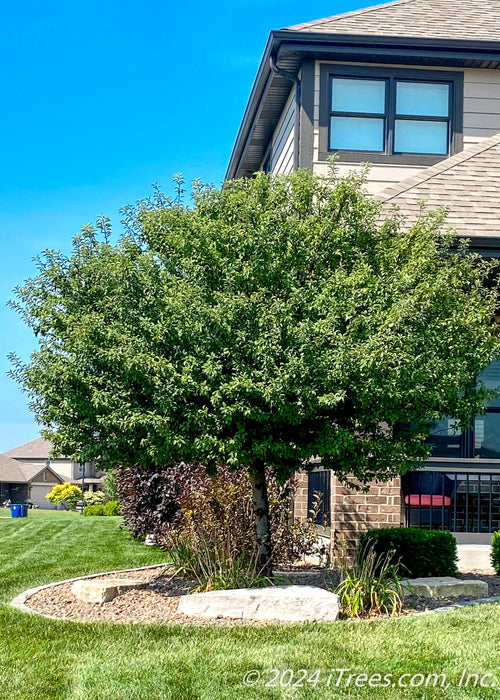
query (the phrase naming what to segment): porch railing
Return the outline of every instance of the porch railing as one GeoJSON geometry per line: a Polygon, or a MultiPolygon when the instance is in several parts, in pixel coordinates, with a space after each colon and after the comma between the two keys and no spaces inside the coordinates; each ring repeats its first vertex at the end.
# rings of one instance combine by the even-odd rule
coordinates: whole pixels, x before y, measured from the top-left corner
{"type": "Polygon", "coordinates": [[[465,533],[489,533],[500,530],[500,473],[490,473],[438,472],[423,471],[406,474],[402,481],[406,526],[446,530],[465,533]]]}

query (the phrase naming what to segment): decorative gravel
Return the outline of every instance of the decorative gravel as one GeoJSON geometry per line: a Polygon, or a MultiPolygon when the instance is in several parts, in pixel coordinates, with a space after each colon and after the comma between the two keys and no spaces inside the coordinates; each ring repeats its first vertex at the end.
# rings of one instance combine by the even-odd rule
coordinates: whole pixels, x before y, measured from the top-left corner
{"type": "MultiPolygon", "coordinates": [[[[36,612],[63,619],[92,622],[103,621],[122,623],[146,623],[212,625],[228,625],[243,624],[241,620],[230,620],[226,618],[194,618],[178,612],[178,603],[180,596],[186,594],[195,587],[195,582],[173,576],[172,568],[164,565],[150,569],[116,574],[121,578],[131,578],[147,581],[148,585],[143,589],[135,589],[117,597],[108,603],[96,604],[89,604],[78,601],[71,592],[72,583],[68,583],[47,587],[31,595],[26,601],[26,605],[36,612]]],[[[325,588],[335,583],[335,573],[316,571],[307,572],[291,571],[282,574],[286,581],[295,585],[311,585],[325,588]]],[[[413,614],[432,610],[446,605],[473,599],[467,597],[450,599],[426,599],[407,597],[404,614],[413,614]]],[[[463,579],[479,579],[487,582],[489,587],[489,596],[500,596],[500,576],[486,574],[481,571],[458,575],[463,579]]],[[[92,578],[103,579],[112,577],[108,574],[92,578]]],[[[262,622],[250,624],[267,624],[262,622]]]]}

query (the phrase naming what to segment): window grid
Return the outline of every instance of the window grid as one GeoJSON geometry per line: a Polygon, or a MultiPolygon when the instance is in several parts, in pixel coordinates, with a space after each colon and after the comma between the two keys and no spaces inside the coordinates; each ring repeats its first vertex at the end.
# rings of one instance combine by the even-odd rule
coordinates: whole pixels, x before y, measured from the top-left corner
{"type": "Polygon", "coordinates": [[[367,77],[338,74],[332,74],[330,78],[330,91],[329,95],[330,113],[328,141],[330,151],[350,151],[358,149],[344,149],[332,146],[332,118],[337,117],[366,118],[384,119],[384,138],[383,149],[378,151],[360,149],[359,152],[374,153],[380,153],[386,155],[446,156],[450,154],[453,131],[452,125],[453,107],[454,98],[452,81],[428,79],[427,78],[415,79],[395,77],[371,76],[367,77]],[[346,78],[350,80],[360,81],[364,80],[386,82],[385,113],[333,110],[333,81],[337,78],[346,78]],[[410,115],[396,112],[397,92],[397,83],[411,83],[448,85],[448,113],[447,117],[427,115],[410,115]],[[442,153],[414,151],[395,151],[395,127],[398,120],[405,121],[434,122],[446,124],[446,149],[442,153]]]}

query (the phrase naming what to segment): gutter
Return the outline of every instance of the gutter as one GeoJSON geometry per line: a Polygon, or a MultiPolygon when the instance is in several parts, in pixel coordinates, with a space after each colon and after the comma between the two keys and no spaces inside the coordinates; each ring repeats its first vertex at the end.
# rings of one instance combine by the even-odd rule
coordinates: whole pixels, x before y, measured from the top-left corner
{"type": "MultiPolygon", "coordinates": [[[[352,53],[365,54],[369,56],[379,52],[389,56],[411,56],[430,59],[435,66],[440,56],[456,60],[459,67],[464,60],[483,62],[500,62],[500,41],[477,41],[389,36],[349,35],[294,31],[285,29],[271,32],[266,46],[243,118],[239,128],[226,173],[225,179],[231,179],[235,176],[244,160],[255,122],[258,118],[265,102],[273,74],[277,74],[294,82],[296,89],[296,101],[298,86],[300,99],[300,79],[277,65],[281,51],[287,51],[303,58],[318,58],[320,54],[325,61],[340,53],[346,56],[352,53]]],[[[300,129],[299,119],[296,118],[295,129],[300,129]]],[[[299,147],[296,133],[295,148],[299,147]]]]}
{"type": "Polygon", "coordinates": [[[301,96],[301,81],[298,75],[293,74],[281,68],[277,64],[277,58],[276,54],[271,54],[269,63],[272,73],[279,75],[293,82],[295,87],[295,110],[294,133],[294,150],[293,167],[294,171],[298,170],[299,166],[300,140],[300,118],[301,96]]]}
{"type": "Polygon", "coordinates": [[[273,34],[271,31],[252,89],[236,138],[231,154],[230,160],[225,175],[225,180],[229,180],[234,178],[245,155],[253,125],[267,94],[272,73],[269,68],[269,59],[272,51],[275,45],[273,34]]]}

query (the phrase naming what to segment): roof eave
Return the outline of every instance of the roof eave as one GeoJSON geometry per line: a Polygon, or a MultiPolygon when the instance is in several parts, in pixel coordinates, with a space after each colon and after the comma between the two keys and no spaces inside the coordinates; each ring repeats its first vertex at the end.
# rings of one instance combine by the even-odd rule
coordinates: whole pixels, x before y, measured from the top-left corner
{"type": "Polygon", "coordinates": [[[276,48],[275,36],[276,32],[271,32],[258,70],[235,142],[226,174],[225,179],[231,179],[235,177],[240,163],[242,159],[250,131],[259,105],[264,97],[271,72],[270,65],[270,58],[276,48]]]}
{"type": "Polygon", "coordinates": [[[382,51],[387,56],[415,56],[437,60],[441,56],[458,61],[463,60],[471,65],[475,62],[496,61],[500,63],[500,42],[438,38],[434,39],[403,36],[388,36],[341,34],[331,34],[323,32],[308,32],[283,29],[271,32],[259,67],[231,155],[225,178],[230,179],[238,177],[258,114],[262,108],[271,80],[270,56],[278,57],[285,52],[296,56],[296,72],[298,72],[302,60],[307,57],[326,58],[331,54],[342,52],[365,54],[382,51]]]}
{"type": "Polygon", "coordinates": [[[435,49],[436,51],[454,49],[463,52],[479,51],[480,52],[490,51],[500,53],[500,41],[492,41],[456,39],[441,37],[435,38],[419,37],[404,35],[399,36],[393,35],[348,34],[319,32],[311,32],[282,29],[271,33],[278,42],[288,42],[292,37],[294,42],[324,44],[369,44],[373,46],[397,45],[412,48],[424,47],[435,49]]]}

